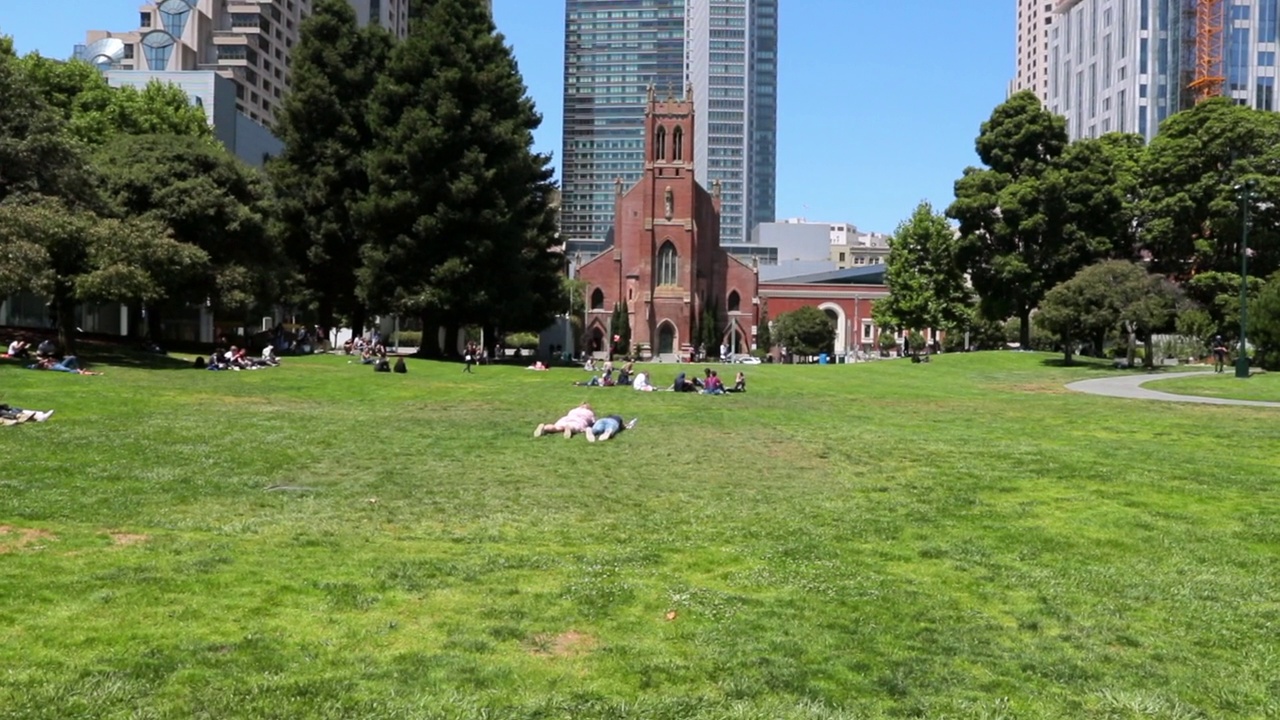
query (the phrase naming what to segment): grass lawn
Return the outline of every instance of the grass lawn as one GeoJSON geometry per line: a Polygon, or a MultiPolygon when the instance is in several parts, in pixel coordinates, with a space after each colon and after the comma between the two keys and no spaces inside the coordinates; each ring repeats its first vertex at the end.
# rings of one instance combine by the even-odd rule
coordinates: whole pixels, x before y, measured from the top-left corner
{"type": "MultiPolygon", "coordinates": [[[[1099,365],[1059,368],[1055,356],[1026,353],[945,355],[926,365],[891,360],[853,366],[748,367],[749,393],[725,398],[571,386],[587,373],[484,367],[464,376],[459,365],[409,360],[409,375],[378,374],[335,356],[285,360],[283,368],[238,373],[146,368],[122,358],[99,378],[0,367],[0,403],[58,411],[49,422],[0,429],[0,718],[537,718],[541,719],[1128,718],[1280,718],[1280,415],[1276,410],[1129,401],[1070,393],[1063,383],[1113,372],[1099,365]],[[530,435],[582,399],[641,422],[607,444],[530,435]]],[[[676,366],[656,366],[656,382],[670,383],[676,366]]]]}
{"type": "Polygon", "coordinates": [[[1146,388],[1171,393],[1248,400],[1280,402],[1280,374],[1270,373],[1255,375],[1246,380],[1238,379],[1234,376],[1234,368],[1228,367],[1225,373],[1209,373],[1202,376],[1177,379],[1159,380],[1143,384],[1146,388]]]}

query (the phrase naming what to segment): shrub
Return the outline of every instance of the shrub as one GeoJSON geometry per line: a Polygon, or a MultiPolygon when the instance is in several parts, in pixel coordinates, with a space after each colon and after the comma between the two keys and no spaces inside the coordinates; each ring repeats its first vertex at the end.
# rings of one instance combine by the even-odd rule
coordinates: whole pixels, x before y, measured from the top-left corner
{"type": "Polygon", "coordinates": [[[420,347],[422,339],[422,332],[418,331],[408,331],[402,330],[397,333],[394,341],[396,345],[400,346],[415,347],[420,347]]]}
{"type": "Polygon", "coordinates": [[[520,333],[510,333],[505,336],[504,341],[504,346],[510,348],[518,348],[524,350],[536,350],[538,346],[538,335],[534,333],[526,332],[520,333]]]}

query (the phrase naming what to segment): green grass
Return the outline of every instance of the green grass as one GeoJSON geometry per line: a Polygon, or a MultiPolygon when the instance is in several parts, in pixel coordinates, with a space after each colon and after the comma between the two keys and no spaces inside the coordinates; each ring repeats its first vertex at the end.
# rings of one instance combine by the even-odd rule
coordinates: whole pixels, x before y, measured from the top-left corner
{"type": "Polygon", "coordinates": [[[1208,373],[1201,376],[1176,379],[1159,380],[1147,383],[1143,387],[1170,393],[1247,400],[1280,402],[1280,374],[1271,373],[1254,375],[1246,380],[1235,378],[1232,367],[1228,367],[1225,373],[1208,373]]]}
{"type": "MultiPolygon", "coordinates": [[[[482,367],[469,377],[456,365],[410,360],[408,376],[379,374],[335,356],[288,360],[278,369],[227,374],[113,364],[101,378],[0,368],[1,402],[58,412],[50,422],[1,429],[0,549],[0,718],[804,718],[1280,718],[1280,512],[1276,410],[1119,400],[1069,393],[1062,383],[1113,372],[1099,365],[1063,368],[1048,354],[980,353],[942,356],[926,366],[891,360],[854,366],[750,367],[747,395],[716,397],[570,386],[582,371],[482,367]],[[531,437],[532,428],[587,398],[601,411],[640,417],[640,426],[607,443],[531,437]]],[[[678,368],[655,366],[659,383],[678,368]]]]}

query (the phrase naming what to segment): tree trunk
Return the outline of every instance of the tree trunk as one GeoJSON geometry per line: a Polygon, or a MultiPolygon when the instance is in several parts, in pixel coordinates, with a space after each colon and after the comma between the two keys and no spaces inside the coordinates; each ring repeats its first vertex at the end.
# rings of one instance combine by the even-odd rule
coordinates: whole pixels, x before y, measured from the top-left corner
{"type": "Polygon", "coordinates": [[[1031,312],[1030,308],[1023,308],[1019,314],[1019,341],[1021,350],[1032,350],[1030,340],[1031,333],[1030,316],[1031,312]]]}
{"type": "Polygon", "coordinates": [[[1068,366],[1072,365],[1073,357],[1073,346],[1074,344],[1071,335],[1068,333],[1064,335],[1063,341],[1064,365],[1068,366]]]}
{"type": "Polygon", "coordinates": [[[1144,341],[1145,355],[1143,364],[1146,369],[1154,368],[1154,353],[1152,333],[1147,331],[1144,341]]]}
{"type": "Polygon", "coordinates": [[[76,355],[75,338],[75,307],[69,286],[60,280],[54,290],[53,307],[59,345],[62,349],[64,355],[76,355]]]}
{"type": "Polygon", "coordinates": [[[367,310],[363,304],[356,304],[353,309],[350,321],[353,337],[357,337],[362,336],[367,320],[367,310]]]}
{"type": "Polygon", "coordinates": [[[1125,322],[1125,328],[1127,335],[1127,366],[1131,368],[1134,367],[1134,361],[1136,353],[1135,342],[1135,329],[1132,323],[1125,322]]]}
{"type": "Polygon", "coordinates": [[[422,338],[416,357],[438,359],[442,356],[438,338],[439,328],[432,313],[424,310],[421,314],[422,338]]]}

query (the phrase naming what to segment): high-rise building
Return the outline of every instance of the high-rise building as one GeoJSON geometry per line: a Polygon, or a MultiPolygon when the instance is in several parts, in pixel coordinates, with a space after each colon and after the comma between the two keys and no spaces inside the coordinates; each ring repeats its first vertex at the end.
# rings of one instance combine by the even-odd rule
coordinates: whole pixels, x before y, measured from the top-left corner
{"type": "MultiPolygon", "coordinates": [[[[292,48],[298,40],[302,20],[310,14],[313,0],[159,0],[141,6],[139,13],[139,29],[122,33],[88,31],[85,44],[76,48],[75,57],[91,62],[106,70],[142,70],[160,72],[211,70],[235,83],[236,108],[256,122],[270,126],[289,86],[292,48]]],[[[409,0],[350,0],[362,24],[371,23],[382,25],[401,38],[407,33],[409,0]]]]}
{"type": "MultiPolygon", "coordinates": [[[[1061,0],[1055,7],[1057,15],[1050,32],[1049,109],[1066,117],[1070,138],[1094,137],[1110,131],[1136,132],[1150,140],[1167,117],[1194,104],[1195,99],[1191,86],[1196,77],[1197,0],[1061,0]]],[[[1278,110],[1275,93],[1277,53],[1280,49],[1280,0],[1219,0],[1223,14],[1221,94],[1240,104],[1266,110],[1278,110]]]]}
{"type": "Polygon", "coordinates": [[[566,0],[562,166],[561,233],[567,239],[604,238],[612,231],[616,181],[619,177],[627,187],[641,178],[644,168],[644,116],[648,86],[654,86],[661,97],[684,95],[684,30],[685,0],[566,0]]]}
{"type": "Polygon", "coordinates": [[[1049,29],[1054,20],[1054,6],[1060,0],[1017,0],[1016,61],[1016,75],[1011,87],[1011,93],[1031,89],[1043,102],[1047,102],[1048,90],[1049,29]]]}
{"type": "Polygon", "coordinates": [[[777,78],[777,0],[688,0],[686,30],[688,75],[694,90],[698,134],[704,141],[699,145],[696,166],[699,177],[722,182],[721,238],[731,243],[748,241],[754,225],[775,220],[777,78]]]}
{"type": "Polygon", "coordinates": [[[705,140],[696,147],[696,176],[708,183],[719,180],[723,191],[720,236],[727,243],[749,241],[752,226],[774,220],[777,93],[777,0],[566,0],[564,117],[562,171],[561,235],[570,240],[606,238],[612,229],[616,179],[628,186],[640,179],[644,169],[643,133],[647,88],[652,85],[659,97],[683,97],[690,88],[694,100],[696,132],[705,140]]]}

